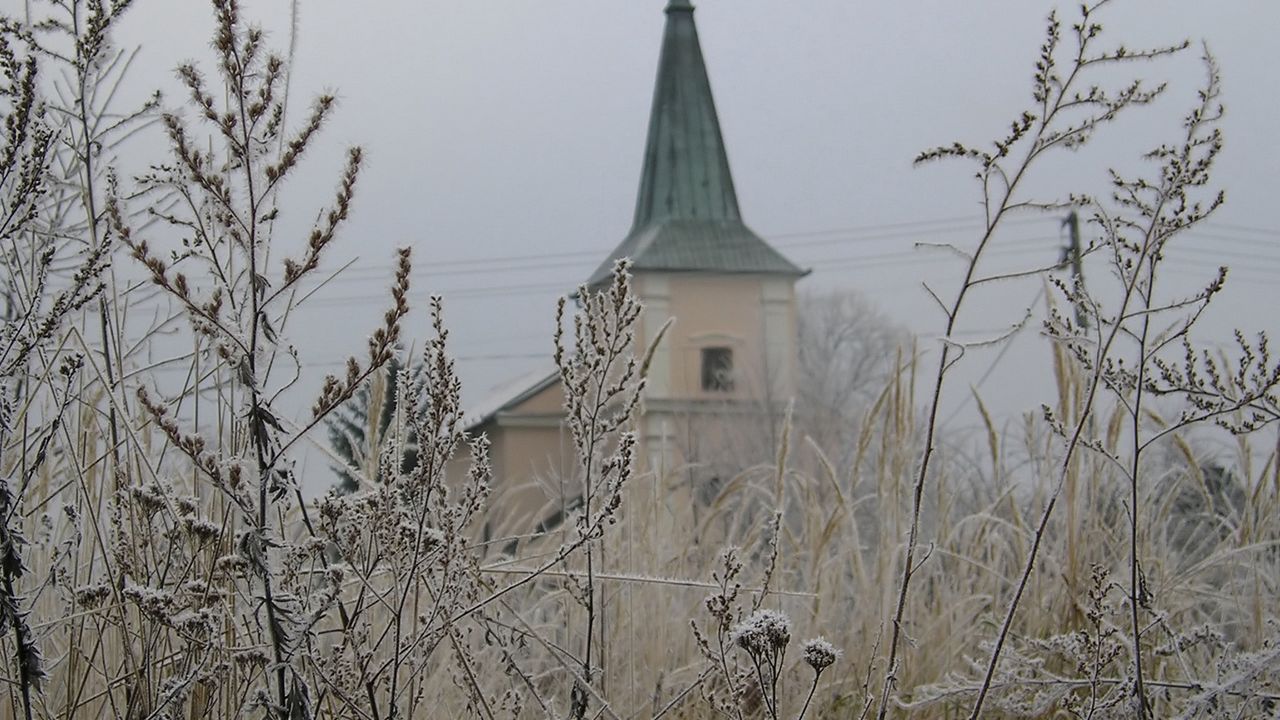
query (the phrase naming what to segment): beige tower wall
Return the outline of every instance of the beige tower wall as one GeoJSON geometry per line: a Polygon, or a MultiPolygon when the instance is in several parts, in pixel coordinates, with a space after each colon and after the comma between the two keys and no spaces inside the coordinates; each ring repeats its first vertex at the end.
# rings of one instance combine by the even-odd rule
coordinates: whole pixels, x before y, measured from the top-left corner
{"type": "Polygon", "coordinates": [[[796,360],[794,283],[791,278],[770,276],[691,273],[645,273],[636,278],[635,289],[646,306],[637,346],[645,346],[669,316],[677,319],[652,361],[647,398],[695,401],[738,399],[788,398],[793,392],[796,360]],[[701,352],[707,347],[728,347],[733,350],[735,386],[731,392],[703,390],[701,380],[701,352]]]}
{"type": "Polygon", "coordinates": [[[670,517],[654,521],[674,532],[691,532],[695,538],[707,531],[705,518],[698,511],[715,492],[715,488],[747,465],[771,458],[781,416],[794,393],[797,363],[795,290],[793,277],[691,273],[642,273],[635,280],[635,290],[646,306],[636,344],[644,348],[668,318],[676,318],[652,359],[640,428],[643,469],[652,472],[670,517]],[[702,387],[702,350],[713,346],[733,349],[733,390],[707,390],[702,387]]]}

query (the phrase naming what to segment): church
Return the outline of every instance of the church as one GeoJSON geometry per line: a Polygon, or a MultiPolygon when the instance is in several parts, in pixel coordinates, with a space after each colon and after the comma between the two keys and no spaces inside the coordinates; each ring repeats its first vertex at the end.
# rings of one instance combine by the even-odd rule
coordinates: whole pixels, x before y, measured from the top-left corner
{"type": "MultiPolygon", "coordinates": [[[[794,391],[797,368],[795,283],[806,273],[744,224],[694,20],[694,8],[688,0],[669,0],[632,229],[584,282],[592,290],[609,283],[616,259],[631,258],[634,291],[644,306],[635,347],[645,348],[669,319],[675,320],[653,352],[638,430],[641,471],[652,473],[664,485],[693,491],[674,493],[693,500],[736,469],[724,466],[745,457],[733,444],[753,435],[742,431],[746,424],[773,430],[794,391]]],[[[523,524],[554,513],[552,498],[565,497],[556,487],[572,481],[575,464],[572,442],[564,426],[563,395],[558,371],[522,378],[499,389],[469,414],[468,433],[488,435],[498,503],[523,524]]],[[[768,454],[773,449],[757,435],[750,442],[768,454]]]]}

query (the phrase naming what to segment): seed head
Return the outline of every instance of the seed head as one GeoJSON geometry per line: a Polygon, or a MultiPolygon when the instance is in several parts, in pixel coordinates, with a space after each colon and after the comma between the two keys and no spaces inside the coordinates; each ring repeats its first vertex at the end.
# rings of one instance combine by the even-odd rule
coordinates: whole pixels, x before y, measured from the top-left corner
{"type": "Polygon", "coordinates": [[[819,673],[834,663],[841,655],[840,651],[823,637],[819,636],[805,642],[803,648],[804,660],[819,673]]]}
{"type": "Polygon", "coordinates": [[[790,640],[790,620],[784,613],[767,609],[757,611],[736,626],[731,635],[732,641],[750,653],[777,652],[783,650],[790,640]]]}

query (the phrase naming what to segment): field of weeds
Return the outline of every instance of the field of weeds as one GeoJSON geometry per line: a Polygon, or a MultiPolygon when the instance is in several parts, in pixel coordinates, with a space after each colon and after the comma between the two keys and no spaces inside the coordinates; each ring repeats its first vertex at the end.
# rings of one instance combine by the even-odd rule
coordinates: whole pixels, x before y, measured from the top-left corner
{"type": "Polygon", "coordinates": [[[1045,156],[1084,145],[1116,115],[1139,110],[1162,91],[1124,73],[1188,48],[1128,49],[1103,41],[1099,7],[1087,6],[1065,23],[1051,16],[1034,69],[1034,100],[993,143],[940,145],[917,159],[971,164],[986,217],[983,231],[959,251],[959,292],[940,298],[943,338],[951,338],[970,290],[989,282],[983,252],[1012,213],[1075,209],[1090,238],[1081,251],[1108,269],[1092,287],[1041,268],[1055,300],[1043,322],[1053,347],[1043,364],[1059,396],[1012,431],[999,430],[979,400],[972,411],[985,432],[980,451],[939,431],[939,406],[966,345],[946,339],[935,353],[893,353],[847,429],[800,401],[778,418],[773,460],[727,477],[690,522],[673,522],[660,499],[673,483],[639,465],[635,428],[650,348],[634,347],[639,306],[621,262],[610,287],[583,294],[556,352],[579,469],[569,481],[576,510],[552,529],[482,542],[480,529],[505,480],[491,473],[484,438],[467,436],[447,331],[446,300],[432,300],[430,340],[413,354],[402,350],[413,255],[399,251],[382,321],[300,416],[278,400],[306,363],[287,344],[289,315],[306,297],[354,202],[363,155],[354,148],[300,255],[271,253],[272,227],[286,208],[280,198],[334,108],[324,96],[294,117],[283,109],[285,65],[230,0],[216,0],[215,68],[180,67],[187,94],[182,115],[151,103],[121,112],[109,97],[123,67],[109,32],[128,4],[64,0],[38,4],[43,22],[8,17],[0,27],[0,236],[3,240],[4,329],[0,332],[0,625],[4,715],[19,718],[362,718],[1273,717],[1280,709],[1275,597],[1280,596],[1280,467],[1269,443],[1280,415],[1280,367],[1263,336],[1240,332],[1233,347],[1203,350],[1187,339],[1224,277],[1189,296],[1167,296],[1160,282],[1164,252],[1222,202],[1211,175],[1220,146],[1217,67],[1206,52],[1206,81],[1178,136],[1149,146],[1149,177],[1117,177],[1101,194],[1047,201],[1023,193],[1045,156]],[[331,417],[371,384],[384,388],[392,366],[396,409],[353,491],[306,498],[296,458],[331,417]],[[166,300],[163,341],[188,370],[178,387],[158,386],[151,373],[159,330],[134,343],[123,330],[139,287],[166,300]],[[165,134],[170,151],[139,178],[118,178],[99,152],[151,123],[165,134]],[[41,78],[57,76],[70,90],[51,94],[41,78]]]}

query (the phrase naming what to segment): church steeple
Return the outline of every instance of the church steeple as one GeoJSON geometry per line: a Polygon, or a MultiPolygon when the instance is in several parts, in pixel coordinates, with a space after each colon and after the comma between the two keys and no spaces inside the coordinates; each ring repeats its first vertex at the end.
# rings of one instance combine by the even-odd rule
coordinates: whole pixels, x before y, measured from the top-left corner
{"type": "Polygon", "coordinates": [[[740,220],[737,199],[694,19],[694,9],[687,0],[672,0],[666,8],[667,20],[662,44],[634,222],[634,229],[665,220],[740,220]]]}
{"type": "Polygon", "coordinates": [[[752,273],[799,276],[805,273],[762,240],[743,223],[690,2],[686,0],[669,0],[638,194],[633,224],[629,235],[593,273],[587,284],[596,285],[608,279],[614,260],[625,256],[632,258],[634,271],[698,271],[722,273],[752,273]]]}

